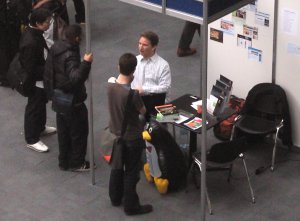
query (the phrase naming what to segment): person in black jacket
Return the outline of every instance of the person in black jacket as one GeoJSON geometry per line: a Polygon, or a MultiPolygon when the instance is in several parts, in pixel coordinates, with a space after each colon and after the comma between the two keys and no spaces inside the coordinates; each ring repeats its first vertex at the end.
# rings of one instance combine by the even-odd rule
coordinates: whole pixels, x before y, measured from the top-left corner
{"type": "Polygon", "coordinates": [[[42,8],[34,9],[30,17],[29,25],[26,29],[21,38],[19,47],[20,53],[19,59],[22,66],[27,74],[27,81],[29,86],[27,91],[28,97],[28,101],[25,110],[24,125],[25,135],[25,139],[27,143],[27,147],[38,152],[47,152],[48,148],[39,138],[43,135],[52,134],[56,132],[56,128],[45,126],[46,122],[46,108],[47,98],[42,84],[45,61],[44,54],[48,49],[45,41],[43,37],[43,32],[47,30],[49,27],[51,19],[51,12],[42,8]]]}
{"type": "Polygon", "coordinates": [[[0,86],[9,86],[9,83],[6,77],[10,62],[12,61],[15,55],[18,50],[18,43],[20,39],[21,33],[20,29],[21,25],[19,16],[18,15],[18,5],[19,3],[15,0],[14,1],[10,0],[1,0],[0,3],[0,86]]]}
{"type": "Polygon", "coordinates": [[[79,46],[81,41],[82,30],[79,25],[69,25],[65,31],[65,40],[59,40],[54,43],[49,52],[46,62],[44,77],[52,80],[51,84],[53,88],[60,89],[66,93],[70,93],[74,95],[72,110],[66,113],[58,113],[57,111],[56,117],[58,133],[59,153],[59,166],[61,170],[69,170],[79,172],[88,171],[90,168],[89,162],[85,161],[85,157],[87,148],[88,126],[88,114],[86,106],[84,103],[87,97],[86,89],[84,84],[87,79],[88,78],[93,58],[92,54],[85,54],[82,63],[80,60],[80,50],[79,46]]]}

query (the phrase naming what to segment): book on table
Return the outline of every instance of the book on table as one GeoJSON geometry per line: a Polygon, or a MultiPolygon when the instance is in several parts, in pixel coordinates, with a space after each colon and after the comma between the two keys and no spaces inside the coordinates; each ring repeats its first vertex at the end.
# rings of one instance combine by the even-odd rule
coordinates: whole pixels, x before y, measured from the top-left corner
{"type": "Polygon", "coordinates": [[[198,129],[202,127],[202,119],[198,117],[194,117],[194,118],[186,123],[183,124],[188,127],[189,127],[189,128],[194,130],[198,129]]]}
{"type": "Polygon", "coordinates": [[[166,105],[155,106],[156,112],[157,110],[156,120],[160,122],[173,122],[179,119],[179,113],[176,107],[172,104],[164,104],[166,105]]]}

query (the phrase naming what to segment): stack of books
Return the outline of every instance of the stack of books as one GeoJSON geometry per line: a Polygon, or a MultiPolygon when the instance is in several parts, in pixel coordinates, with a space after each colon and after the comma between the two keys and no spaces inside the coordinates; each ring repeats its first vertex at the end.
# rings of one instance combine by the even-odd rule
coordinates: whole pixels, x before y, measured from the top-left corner
{"type": "Polygon", "coordinates": [[[179,113],[175,106],[171,104],[164,104],[166,105],[155,106],[156,112],[157,110],[156,120],[159,122],[174,122],[178,120],[179,118],[179,113]]]}

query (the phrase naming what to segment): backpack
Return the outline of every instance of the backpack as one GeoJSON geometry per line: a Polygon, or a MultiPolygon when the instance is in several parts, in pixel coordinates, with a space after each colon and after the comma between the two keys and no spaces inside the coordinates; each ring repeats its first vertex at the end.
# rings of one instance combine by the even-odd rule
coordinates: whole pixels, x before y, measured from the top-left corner
{"type": "Polygon", "coordinates": [[[12,89],[16,89],[16,91],[25,97],[29,97],[28,96],[31,90],[31,86],[29,80],[28,75],[26,71],[22,66],[20,62],[19,57],[20,53],[18,52],[15,56],[11,63],[10,62],[9,68],[7,74],[7,78],[12,89]]]}
{"type": "Polygon", "coordinates": [[[235,114],[219,123],[218,125],[214,126],[213,130],[214,134],[218,139],[226,141],[226,140],[230,140],[231,135],[234,122],[235,119],[239,114],[245,103],[245,100],[241,98],[239,98],[233,95],[231,95],[228,106],[236,111],[236,113],[235,114]]]}

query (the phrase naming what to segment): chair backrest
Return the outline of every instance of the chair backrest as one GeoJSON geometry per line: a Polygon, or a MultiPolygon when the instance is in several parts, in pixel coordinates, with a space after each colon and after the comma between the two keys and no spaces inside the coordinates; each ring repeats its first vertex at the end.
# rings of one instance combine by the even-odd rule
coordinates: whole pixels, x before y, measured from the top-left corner
{"type": "Polygon", "coordinates": [[[284,109],[287,102],[285,93],[283,89],[278,85],[271,83],[261,83],[254,86],[249,92],[246,99],[245,105],[241,113],[243,114],[247,114],[265,118],[272,120],[274,120],[282,117],[284,113],[284,109]]]}
{"type": "Polygon", "coordinates": [[[245,138],[241,138],[230,141],[222,142],[213,145],[207,155],[207,161],[209,161],[219,163],[225,163],[230,162],[236,159],[239,155],[239,154],[244,152],[247,148],[247,143],[245,138]]]}

